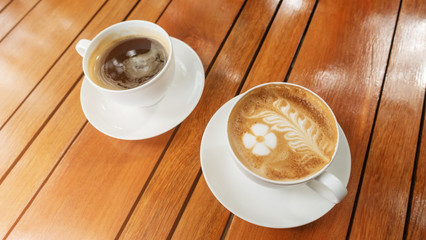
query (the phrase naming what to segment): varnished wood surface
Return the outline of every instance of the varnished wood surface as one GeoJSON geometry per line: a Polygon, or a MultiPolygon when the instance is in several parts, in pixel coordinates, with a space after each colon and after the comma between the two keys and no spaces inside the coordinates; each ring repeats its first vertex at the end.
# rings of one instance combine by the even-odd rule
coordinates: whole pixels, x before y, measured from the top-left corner
{"type": "Polygon", "coordinates": [[[426,130],[424,126],[426,75],[426,2],[419,0],[282,0],[224,0],[208,1],[174,0],[89,1],[55,0],[0,0],[0,239],[426,239],[426,130]],[[200,167],[200,143],[205,127],[215,112],[231,98],[258,84],[273,81],[286,81],[303,85],[315,91],[329,103],[347,137],[351,150],[351,174],[346,198],[323,217],[307,225],[290,229],[273,229],[257,226],[240,219],[221,205],[208,188],[200,167]],[[132,141],[119,140],[104,135],[87,122],[80,105],[80,91],[83,76],[80,57],[74,49],[78,39],[90,39],[103,29],[115,23],[131,19],[140,19],[156,22],[173,37],[180,39],[192,47],[201,58],[206,75],[204,92],[196,108],[178,127],[151,139],[132,141]]]}
{"type": "MultiPolygon", "coordinates": [[[[404,233],[404,226],[407,220],[407,215],[411,184],[416,184],[416,182],[412,183],[413,171],[416,160],[417,145],[419,141],[420,124],[422,119],[426,73],[424,72],[426,51],[425,45],[426,37],[425,33],[418,32],[416,24],[413,24],[413,19],[419,19],[422,13],[426,13],[426,5],[416,0],[412,1],[403,1],[394,40],[380,101],[375,127],[373,131],[371,146],[367,158],[364,178],[359,197],[357,210],[355,213],[351,237],[353,239],[361,239],[373,234],[378,234],[377,239],[388,239],[388,235],[397,238],[402,238],[404,233]],[[395,127],[397,126],[405,126],[410,128],[395,127]],[[392,134],[388,133],[392,128],[392,134]]],[[[423,214],[419,208],[420,212],[413,212],[414,215],[423,214]]]]}

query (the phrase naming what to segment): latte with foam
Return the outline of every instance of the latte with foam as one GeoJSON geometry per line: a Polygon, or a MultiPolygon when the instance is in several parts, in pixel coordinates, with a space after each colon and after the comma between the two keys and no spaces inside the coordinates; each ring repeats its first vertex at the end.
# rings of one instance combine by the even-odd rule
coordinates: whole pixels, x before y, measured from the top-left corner
{"type": "Polygon", "coordinates": [[[332,159],[337,143],[337,124],[331,110],[319,97],[303,88],[288,84],[269,84],[254,89],[244,95],[236,104],[230,114],[227,128],[229,140],[232,150],[241,163],[254,173],[262,177],[272,180],[286,182],[301,180],[315,174],[327,165],[332,159]]]}

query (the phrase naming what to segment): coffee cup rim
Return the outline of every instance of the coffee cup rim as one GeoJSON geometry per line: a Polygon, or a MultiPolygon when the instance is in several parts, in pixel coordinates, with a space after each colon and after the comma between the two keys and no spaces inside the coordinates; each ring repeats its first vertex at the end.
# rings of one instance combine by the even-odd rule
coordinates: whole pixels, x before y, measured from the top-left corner
{"type": "MultiPolygon", "coordinates": [[[[83,71],[85,76],[94,87],[102,91],[110,93],[128,93],[136,91],[140,89],[146,88],[150,85],[155,84],[156,80],[163,76],[171,64],[172,60],[174,57],[173,45],[171,39],[169,35],[162,27],[155,23],[143,20],[127,20],[112,25],[104,29],[100,32],[91,40],[90,45],[85,53],[83,57],[83,71]],[[110,89],[99,85],[93,81],[88,73],[88,64],[89,58],[92,53],[96,48],[102,39],[112,34],[108,33],[114,30],[113,29],[121,27],[123,25],[129,25],[131,24],[143,24],[150,27],[156,28],[155,32],[159,32],[158,37],[164,40],[167,45],[169,51],[167,61],[163,68],[153,77],[145,83],[136,87],[129,89],[110,89]]],[[[127,35],[123,35],[124,38],[127,35]]],[[[143,34],[140,35],[143,36],[143,34]]]]}
{"type": "Polygon", "coordinates": [[[297,84],[285,82],[268,82],[256,86],[237,96],[237,100],[232,104],[231,108],[227,114],[226,121],[226,130],[227,142],[226,140],[228,150],[231,154],[234,161],[248,173],[252,176],[265,182],[271,184],[275,186],[290,186],[305,183],[317,177],[323,173],[328,168],[335,158],[337,151],[339,143],[340,135],[339,130],[339,126],[335,115],[330,106],[326,102],[326,101],[317,94],[311,90],[307,88],[297,84]],[[239,101],[248,93],[258,88],[262,87],[267,85],[288,85],[296,87],[307,91],[317,97],[321,101],[323,102],[332,115],[334,120],[334,123],[336,127],[336,137],[337,135],[336,144],[332,156],[329,162],[322,168],[317,172],[305,178],[293,181],[279,181],[266,178],[259,175],[253,172],[244,165],[239,159],[234,152],[230,144],[228,132],[228,124],[229,118],[234,108],[239,101]]]}

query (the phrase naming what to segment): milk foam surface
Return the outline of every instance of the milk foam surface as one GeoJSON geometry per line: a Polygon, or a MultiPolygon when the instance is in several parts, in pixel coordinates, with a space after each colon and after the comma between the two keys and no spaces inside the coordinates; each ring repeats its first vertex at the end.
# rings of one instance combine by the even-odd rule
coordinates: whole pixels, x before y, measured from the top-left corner
{"type": "Polygon", "coordinates": [[[242,97],[233,109],[228,124],[228,134],[231,146],[235,154],[246,167],[256,174],[269,179],[279,181],[293,181],[303,179],[316,173],[329,163],[333,155],[337,142],[337,127],[333,116],[328,107],[315,95],[297,86],[278,84],[274,84],[255,89],[242,97]]]}

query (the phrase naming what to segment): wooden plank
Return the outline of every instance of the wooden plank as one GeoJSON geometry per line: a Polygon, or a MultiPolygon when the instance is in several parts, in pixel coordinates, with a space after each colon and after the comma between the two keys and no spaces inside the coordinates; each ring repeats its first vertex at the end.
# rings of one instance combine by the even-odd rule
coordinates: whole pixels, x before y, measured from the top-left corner
{"type": "Polygon", "coordinates": [[[11,0],[0,0],[0,14],[7,6],[7,5],[11,3],[13,1],[11,0]]]}
{"type": "Polygon", "coordinates": [[[228,210],[218,203],[216,199],[209,189],[203,177],[201,177],[194,192],[176,229],[172,236],[172,239],[220,239],[230,214],[228,210]]]}
{"type": "Polygon", "coordinates": [[[275,81],[279,82],[284,81],[303,35],[305,29],[315,4],[316,0],[311,0],[309,1],[283,1],[278,13],[264,42],[257,58],[254,63],[241,92],[243,92],[257,85],[267,81],[275,81]]]}
{"type": "MultiPolygon", "coordinates": [[[[0,12],[0,25],[2,26],[0,29],[0,41],[4,38],[7,33],[22,19],[38,2],[41,2],[38,0],[16,0],[11,2],[11,3],[7,8],[0,12]]],[[[1,1],[0,3],[0,10],[1,8],[1,1]]]]}
{"type": "MultiPolygon", "coordinates": [[[[0,150],[1,159],[12,161],[24,154],[15,167],[0,185],[0,212],[6,213],[0,215],[0,236],[4,236],[8,229],[16,220],[44,180],[72,139],[72,134],[62,134],[62,131],[56,131],[56,135],[44,133],[51,130],[42,129],[44,123],[48,121],[46,128],[73,129],[77,132],[80,128],[72,126],[81,126],[86,122],[86,118],[80,114],[69,115],[64,124],[54,120],[60,115],[68,113],[63,108],[81,109],[79,98],[73,99],[72,106],[60,106],[57,113],[49,121],[49,116],[55,109],[82,74],[81,63],[81,56],[77,54],[74,48],[69,48],[48,74],[21,106],[0,132],[0,141],[3,146],[0,150]],[[25,153],[22,153],[26,145],[30,143],[32,138],[38,131],[42,131],[25,153]],[[53,139],[57,142],[54,146],[49,144],[43,145],[38,143],[47,143],[53,139]],[[35,157],[43,160],[42,165],[39,161],[33,162],[35,157]],[[24,184],[29,178],[31,184],[24,184]],[[22,185],[26,188],[15,188],[22,185]],[[36,162],[38,167],[32,166],[36,162]]],[[[122,20],[128,13],[136,1],[124,1],[115,0],[109,1],[81,34],[79,38],[92,38],[100,31],[110,25],[122,20]]],[[[79,86],[70,93],[79,95],[80,89],[79,86]]],[[[146,6],[145,11],[154,12],[146,6]]],[[[74,46],[78,40],[73,43],[74,46]]]]}
{"type": "MultiPolygon", "coordinates": [[[[244,86],[246,89],[248,85],[255,84],[256,80],[261,82],[265,75],[272,81],[282,81],[289,67],[314,6],[315,1],[306,1],[296,8],[288,1],[284,1],[281,5],[259,52],[244,86]],[[286,39],[285,44],[276,39],[286,39]],[[278,62],[276,58],[281,59],[278,62]]],[[[199,239],[204,236],[208,239],[219,239],[222,233],[229,216],[229,212],[216,200],[207,186],[202,175],[187,206],[173,236],[174,239],[199,239]]],[[[213,76],[218,77],[225,67],[217,63],[212,71],[212,76],[209,75],[208,81],[221,82],[227,79],[210,79],[213,76]]],[[[218,58],[217,62],[225,62],[225,57],[231,54],[221,54],[218,58]]],[[[231,44],[231,39],[229,39],[224,48],[228,46],[240,45],[241,43],[231,44]]],[[[226,52],[225,48],[222,52],[226,52]]]]}
{"type": "Polygon", "coordinates": [[[1,198],[0,205],[0,234],[1,238],[5,237],[9,230],[18,219],[20,215],[25,209],[59,159],[60,159],[67,147],[83,126],[86,120],[80,106],[74,103],[79,102],[81,81],[74,89],[61,107],[40,135],[22,157],[21,160],[0,186],[0,194],[1,198]]]}
{"type": "MultiPolygon", "coordinates": [[[[413,170],[416,154],[426,83],[426,75],[425,71],[426,61],[426,29],[423,23],[426,15],[426,6],[423,1],[413,0],[403,0],[388,70],[380,104],[373,136],[358,202],[350,237],[352,239],[364,239],[373,235],[377,239],[402,239],[405,224],[413,170]]],[[[414,212],[414,216],[420,213],[414,212]]]]}
{"type": "MultiPolygon", "coordinates": [[[[69,46],[73,39],[102,5],[103,1],[45,0],[41,2],[20,23],[0,44],[0,71],[2,74],[2,80],[0,84],[0,95],[2,99],[0,102],[0,125],[1,127],[54,63],[65,49],[69,46]]],[[[0,169],[4,167],[2,162],[0,169]]]]}
{"type": "MultiPolygon", "coordinates": [[[[400,51],[404,51],[411,54],[403,56],[408,60],[405,62],[407,69],[412,69],[405,78],[412,77],[419,80],[417,84],[423,82],[424,89],[425,85],[426,74],[424,70],[425,63],[426,47],[422,43],[426,42],[426,30],[422,26],[426,17],[426,5],[421,1],[404,1],[401,12],[401,19],[399,24],[400,28],[400,35],[403,47],[400,51]],[[413,61],[409,58],[414,58],[413,61]]],[[[426,129],[425,124],[426,116],[424,112],[423,119],[423,127],[421,143],[418,156],[417,168],[412,180],[414,179],[414,188],[411,200],[411,206],[409,220],[407,227],[406,239],[426,239],[426,151],[426,129]]],[[[406,75],[406,71],[400,73],[406,75]]],[[[403,66],[400,67],[401,71],[403,66]]]]}
{"type": "MultiPolygon", "coordinates": [[[[82,74],[81,60],[81,56],[76,53],[75,48],[70,47],[47,74],[36,88],[17,110],[0,132],[0,160],[0,179],[4,178],[5,174],[16,161],[21,153],[37,132],[42,126],[72,86],[82,74]]],[[[101,30],[114,23],[121,21],[132,7],[136,0],[122,2],[116,1],[108,2],[96,17],[79,36],[79,38],[92,38],[101,30]]],[[[78,40],[77,38],[72,44],[74,47],[78,40]]]]}
{"type": "Polygon", "coordinates": [[[146,181],[156,161],[144,161],[139,154],[133,152],[144,153],[144,157],[151,159],[159,159],[161,152],[155,150],[170,138],[171,133],[165,134],[148,141],[126,141],[109,138],[105,139],[104,135],[88,124],[71,147],[27,211],[7,238],[15,239],[112,239],[118,232],[140,190],[141,185],[146,181]]]}
{"type": "MultiPolygon", "coordinates": [[[[426,235],[426,171],[426,128],[423,124],[423,129],[421,143],[420,151],[418,157],[417,170],[415,174],[415,179],[413,195],[411,200],[412,202],[410,212],[410,216],[409,221],[407,227],[406,239],[425,239],[426,235]]],[[[425,119],[426,115],[423,115],[423,119],[425,119]]]]}
{"type": "Polygon", "coordinates": [[[207,3],[204,1],[196,2],[192,1],[174,0],[167,9],[167,13],[162,16],[159,22],[159,24],[165,28],[170,35],[183,41],[189,45],[198,53],[203,51],[203,54],[199,54],[205,70],[211,62],[219,47],[218,42],[222,41],[226,33],[220,31],[215,34],[216,31],[221,30],[226,26],[230,26],[230,24],[224,25],[226,23],[232,23],[233,20],[237,12],[233,12],[241,7],[243,0],[220,2],[222,1],[212,1],[207,3]],[[206,19],[206,11],[213,11],[217,10],[217,13],[208,13],[212,19],[206,19]],[[202,24],[209,24],[210,29],[206,30],[202,24]],[[234,14],[228,15],[226,14],[231,10],[234,14]],[[203,11],[199,10],[203,7],[203,11]]]}
{"type": "MultiPolygon", "coordinates": [[[[289,78],[289,82],[297,83],[315,91],[326,100],[333,110],[348,139],[351,150],[352,163],[350,180],[348,186],[348,194],[345,199],[324,216],[313,223],[301,227],[290,229],[271,229],[257,226],[234,217],[226,238],[233,239],[307,239],[314,237],[321,239],[342,239],[346,237],[356,193],[371,131],[380,90],[386,66],[398,9],[398,1],[376,1],[372,2],[333,0],[319,1],[314,15],[289,78]],[[339,228],[329,228],[338,223],[339,228]]],[[[250,86],[263,82],[270,81],[260,76],[252,76],[255,83],[245,82],[250,86]]]]}
{"type": "Polygon", "coordinates": [[[153,22],[157,22],[157,21],[161,14],[167,7],[171,0],[160,0],[162,1],[154,0],[141,0],[126,20],[144,20],[153,22]]]}
{"type": "MultiPolygon", "coordinates": [[[[198,106],[189,118],[182,123],[172,143],[143,194],[120,237],[122,239],[133,239],[137,238],[148,239],[157,238],[161,239],[167,237],[183,203],[199,170],[199,145],[195,144],[201,138],[202,130],[194,132],[194,129],[204,129],[209,118],[220,105],[231,97],[238,87],[238,83],[244,75],[246,69],[267,24],[267,18],[274,11],[277,1],[260,2],[248,1],[242,13],[211,70],[206,80],[205,90],[198,106]],[[264,16],[249,18],[256,10],[264,16]],[[248,33],[252,37],[252,41],[246,41],[248,33]],[[230,91],[223,92],[223,89],[234,89],[230,91]],[[210,101],[214,97],[216,102],[210,101]]],[[[200,236],[206,237],[203,230],[209,228],[210,237],[222,233],[214,231],[215,227],[196,223],[197,232],[179,232],[180,237],[191,239],[200,236]]],[[[187,225],[194,224],[192,220],[187,225]]],[[[215,217],[217,212],[210,216],[215,217]]],[[[204,195],[199,197],[204,199],[204,195]]],[[[198,44],[193,47],[201,46],[198,44]]]]}
{"type": "MultiPolygon", "coordinates": [[[[78,20],[74,21],[75,25],[71,26],[66,25],[64,21],[74,12],[65,9],[73,6],[71,2],[63,1],[59,4],[50,1],[44,1],[43,4],[39,4],[10,35],[0,43],[0,70],[2,73],[2,80],[0,84],[0,92],[2,97],[0,103],[0,125],[3,127],[6,120],[12,113],[33,87],[40,79],[61,51],[55,47],[65,47],[69,44],[65,40],[71,40],[80,29],[99,7],[99,3],[95,5],[80,4],[81,7],[88,8],[83,14],[79,14],[78,20]],[[59,33],[64,26],[69,27],[65,33],[59,33]],[[52,23],[46,23],[47,16],[51,16],[52,23]],[[57,13],[64,14],[61,18],[57,13]],[[9,50],[14,48],[14,52],[9,50]]],[[[13,131],[11,132],[2,128],[0,142],[0,159],[0,180],[16,159],[15,148],[23,149],[28,141],[24,141],[24,143],[13,141],[13,138],[25,138],[32,137],[32,133],[28,132],[24,132],[24,137],[13,131]],[[3,136],[6,135],[13,135],[12,139],[3,136]]],[[[38,101],[32,108],[35,106],[40,107],[38,101]]]]}
{"type": "MultiPolygon", "coordinates": [[[[87,125],[59,164],[54,172],[9,236],[9,238],[41,237],[45,239],[72,238],[78,239],[85,238],[94,239],[114,238],[128,214],[172,134],[172,130],[156,138],[140,141],[124,141],[110,138],[95,130],[91,125],[87,125]]],[[[187,10],[191,12],[205,12],[198,20],[198,24],[193,25],[194,19],[185,17],[185,22],[174,21],[160,23],[173,35],[179,38],[180,34],[195,30],[198,35],[192,38],[200,37],[200,41],[214,41],[209,43],[216,46],[214,52],[218,49],[225,35],[242,4],[215,1],[208,9],[205,4],[192,5],[187,10]],[[192,26],[181,33],[176,32],[172,29],[176,24],[192,26]],[[219,13],[210,10],[220,6],[224,6],[224,10],[219,13]],[[215,31],[209,31],[213,26],[218,26],[215,31]]],[[[189,3],[176,1],[171,4],[163,16],[173,13],[173,4],[191,5],[189,3]]],[[[203,49],[197,49],[198,53],[206,59],[205,55],[214,56],[203,49]]],[[[140,12],[135,12],[128,18],[133,19],[144,15],[140,12]]],[[[139,10],[143,11],[143,6],[139,10]]]]}

